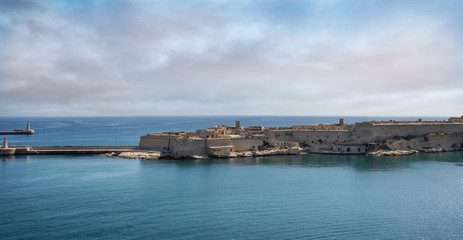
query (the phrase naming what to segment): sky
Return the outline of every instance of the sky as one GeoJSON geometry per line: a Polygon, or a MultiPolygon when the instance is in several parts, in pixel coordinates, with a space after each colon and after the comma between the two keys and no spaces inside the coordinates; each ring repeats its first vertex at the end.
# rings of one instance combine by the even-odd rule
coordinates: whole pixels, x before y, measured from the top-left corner
{"type": "Polygon", "coordinates": [[[0,0],[0,116],[128,116],[151,115],[291,115],[332,116],[459,116],[463,114],[463,5],[461,0],[257,0],[126,0],[43,0],[39,1],[19,0],[0,0]]]}

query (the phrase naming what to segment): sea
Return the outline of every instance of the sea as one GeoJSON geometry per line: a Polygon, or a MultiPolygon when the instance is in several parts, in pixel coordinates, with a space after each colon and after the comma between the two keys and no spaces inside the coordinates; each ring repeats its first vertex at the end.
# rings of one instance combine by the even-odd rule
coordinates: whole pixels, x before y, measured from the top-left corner
{"type": "MultiPolygon", "coordinates": [[[[102,155],[80,155],[16,156],[0,157],[0,239],[463,239],[463,152],[377,157],[311,154],[292,156],[272,156],[245,158],[195,160],[191,159],[151,160],[108,158],[102,155]]],[[[0,131],[25,128],[27,121],[36,132],[34,135],[7,135],[8,143],[12,145],[50,146],[137,145],[141,135],[167,131],[192,131],[217,125],[232,125],[239,119],[242,126],[286,126],[338,122],[340,117],[285,116],[153,116],[149,117],[0,117],[0,131]]],[[[344,122],[349,123],[371,120],[416,120],[418,117],[344,117],[344,122]]],[[[422,120],[442,120],[446,117],[429,117],[422,120]]]]}

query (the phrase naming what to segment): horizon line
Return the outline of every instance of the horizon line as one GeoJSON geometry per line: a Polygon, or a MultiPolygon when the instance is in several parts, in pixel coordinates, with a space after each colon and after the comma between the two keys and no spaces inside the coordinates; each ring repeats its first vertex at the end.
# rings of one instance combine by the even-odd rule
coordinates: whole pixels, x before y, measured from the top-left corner
{"type": "Polygon", "coordinates": [[[460,117],[460,115],[454,115],[456,116],[449,115],[445,116],[431,115],[375,115],[258,115],[248,115],[240,114],[234,115],[229,115],[62,115],[38,116],[28,115],[30,116],[24,115],[25,116],[18,115],[0,116],[0,118],[23,118],[30,117],[39,118],[54,117],[58,118],[61,117],[65,118],[70,117],[402,117],[400,118],[407,117],[424,117],[428,118],[433,117],[443,118],[454,117],[460,117]]]}

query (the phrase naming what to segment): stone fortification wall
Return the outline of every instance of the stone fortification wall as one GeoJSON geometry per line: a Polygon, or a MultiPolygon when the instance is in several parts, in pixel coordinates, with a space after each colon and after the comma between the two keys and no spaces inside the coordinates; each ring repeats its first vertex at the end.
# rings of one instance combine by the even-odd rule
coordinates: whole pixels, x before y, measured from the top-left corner
{"type": "Polygon", "coordinates": [[[419,136],[437,132],[463,132],[463,124],[453,123],[427,123],[419,124],[421,123],[413,124],[376,124],[378,125],[367,123],[358,123],[355,126],[354,134],[360,136],[360,140],[367,142],[381,139],[394,137],[419,136]]]}
{"type": "Polygon", "coordinates": [[[232,139],[232,144],[235,148],[235,151],[245,151],[253,149],[253,148],[256,149],[260,146],[264,145],[264,143],[265,139],[261,138],[236,138],[232,139]]]}
{"type": "Polygon", "coordinates": [[[231,145],[232,145],[231,138],[208,138],[206,141],[208,147],[226,146],[231,145]]]}
{"type": "MultiPolygon", "coordinates": [[[[196,155],[205,156],[209,154],[216,155],[232,155],[241,152],[256,149],[267,144],[277,147],[289,143],[299,143],[306,151],[315,152],[358,154],[381,148],[388,149],[416,149],[420,150],[430,148],[453,149],[461,149],[463,142],[463,123],[458,122],[459,118],[452,122],[424,122],[420,120],[415,122],[365,122],[347,126],[340,123],[339,127],[347,127],[343,130],[314,129],[308,129],[304,126],[297,126],[293,128],[266,128],[262,133],[262,128],[249,128],[250,132],[245,132],[240,135],[199,138],[201,134],[183,133],[184,132],[152,134],[140,137],[139,149],[170,151],[176,158],[196,155]],[[430,134],[435,134],[430,137],[425,137],[430,134]],[[259,133],[254,135],[249,133],[259,133]]],[[[198,133],[209,134],[209,131],[224,130],[225,128],[221,126],[205,130],[198,130],[198,133]]],[[[333,127],[338,125],[316,125],[326,127],[333,127]]]]}
{"type": "Polygon", "coordinates": [[[234,147],[230,145],[228,146],[211,147],[207,147],[207,151],[208,155],[218,157],[228,157],[232,155],[234,151],[234,147]]]}
{"type": "Polygon", "coordinates": [[[449,122],[456,122],[463,123],[463,115],[460,117],[451,117],[449,118],[449,122]]]}
{"type": "Polygon", "coordinates": [[[285,146],[286,147],[300,147],[300,144],[298,142],[282,141],[275,141],[270,144],[269,142],[269,144],[275,147],[285,146]]]}
{"type": "Polygon", "coordinates": [[[354,142],[358,140],[357,136],[353,136],[351,131],[345,130],[337,130],[333,131],[329,130],[274,130],[268,132],[268,141],[270,145],[277,145],[281,141],[297,142],[302,144],[300,145],[308,148],[308,150],[313,152],[332,151],[333,149],[332,147],[334,143],[354,142]]]}
{"type": "Polygon", "coordinates": [[[213,147],[220,146],[226,146],[233,145],[235,151],[247,151],[252,149],[264,145],[265,138],[247,138],[241,137],[239,138],[224,138],[208,139],[207,142],[207,146],[213,147]]]}
{"type": "Polygon", "coordinates": [[[363,144],[333,144],[331,150],[337,153],[350,154],[363,154],[367,152],[367,147],[363,144]]]}
{"type": "Polygon", "coordinates": [[[329,131],[338,130],[345,130],[345,126],[341,125],[333,124],[318,124],[314,125],[294,125],[290,128],[296,130],[331,130],[329,131]]]}
{"type": "Polygon", "coordinates": [[[173,153],[175,158],[188,157],[190,157],[194,155],[203,156],[207,156],[206,145],[206,141],[202,139],[197,139],[193,140],[183,140],[177,141],[172,150],[173,153]]]}
{"type": "Polygon", "coordinates": [[[174,138],[173,136],[157,134],[148,134],[150,135],[145,135],[140,137],[140,141],[138,146],[140,149],[157,150],[168,150],[172,147],[174,138]]]}
{"type": "Polygon", "coordinates": [[[304,143],[304,144],[309,145],[320,143],[326,143],[343,142],[348,140],[352,140],[353,137],[349,134],[349,131],[345,130],[334,131],[326,130],[293,130],[290,129],[286,130],[272,130],[268,132],[268,141],[271,145],[272,142],[285,141],[304,143]]]}

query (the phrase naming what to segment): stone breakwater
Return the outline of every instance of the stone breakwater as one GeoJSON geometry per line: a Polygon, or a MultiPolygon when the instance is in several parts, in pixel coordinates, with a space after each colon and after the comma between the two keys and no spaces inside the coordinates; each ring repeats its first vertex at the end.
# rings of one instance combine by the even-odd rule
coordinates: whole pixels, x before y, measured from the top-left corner
{"type": "Polygon", "coordinates": [[[8,151],[8,154],[3,155],[72,155],[95,154],[101,154],[115,152],[119,153],[136,151],[137,146],[23,146],[13,145],[6,148],[0,148],[0,150],[8,151]]]}

